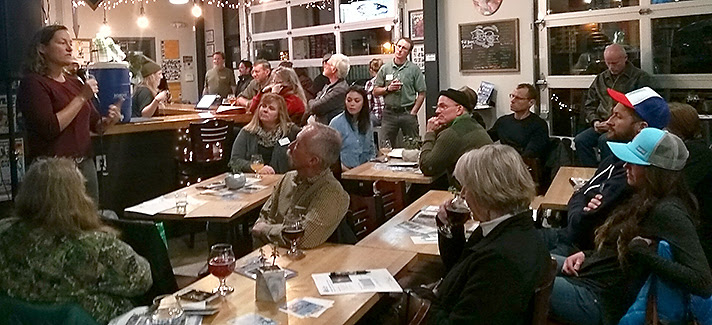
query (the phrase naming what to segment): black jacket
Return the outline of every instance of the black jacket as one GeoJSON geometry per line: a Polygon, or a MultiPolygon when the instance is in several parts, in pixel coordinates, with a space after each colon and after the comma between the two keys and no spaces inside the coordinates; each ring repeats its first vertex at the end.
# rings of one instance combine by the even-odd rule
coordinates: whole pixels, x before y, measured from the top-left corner
{"type": "Polygon", "coordinates": [[[545,245],[538,236],[533,223],[531,211],[526,211],[502,222],[483,238],[476,231],[465,244],[463,227],[453,229],[456,238],[450,239],[439,236],[440,252],[445,262],[452,261],[454,255],[458,254],[459,260],[446,275],[438,291],[438,298],[434,301],[429,314],[429,322],[433,324],[529,324],[531,315],[531,302],[537,282],[543,277],[548,268],[550,257],[545,245]]]}
{"type": "Polygon", "coordinates": [[[568,213],[568,223],[564,231],[564,238],[568,240],[570,244],[581,250],[593,249],[594,230],[601,225],[610,214],[614,207],[624,200],[630,192],[623,162],[612,154],[600,163],[598,168],[593,177],[580,189],[573,194],[567,205],[568,213]],[[597,194],[602,194],[602,204],[595,210],[586,212],[582,209],[587,206],[590,200],[597,194]]]}

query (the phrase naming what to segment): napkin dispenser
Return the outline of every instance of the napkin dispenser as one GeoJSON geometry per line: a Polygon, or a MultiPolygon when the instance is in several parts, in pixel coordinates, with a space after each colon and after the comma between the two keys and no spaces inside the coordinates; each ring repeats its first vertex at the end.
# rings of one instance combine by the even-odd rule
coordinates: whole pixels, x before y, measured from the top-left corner
{"type": "Polygon", "coordinates": [[[283,300],[286,296],[286,281],[284,273],[285,271],[277,267],[266,267],[258,269],[256,280],[256,284],[255,297],[257,301],[270,302],[278,302],[283,300]]]}
{"type": "Polygon", "coordinates": [[[242,187],[246,184],[246,177],[242,174],[228,174],[228,175],[225,179],[225,185],[230,189],[238,189],[242,187]]]}

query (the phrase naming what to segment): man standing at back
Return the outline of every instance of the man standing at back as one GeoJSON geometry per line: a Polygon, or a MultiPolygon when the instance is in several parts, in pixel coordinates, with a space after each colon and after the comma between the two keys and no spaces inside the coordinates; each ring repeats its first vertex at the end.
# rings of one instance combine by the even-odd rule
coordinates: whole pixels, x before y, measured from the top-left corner
{"type": "Polygon", "coordinates": [[[382,131],[387,139],[395,146],[399,129],[405,137],[419,137],[417,114],[424,101],[426,88],[425,79],[418,66],[408,60],[408,55],[412,49],[413,43],[409,38],[401,38],[395,46],[394,60],[384,63],[376,76],[373,93],[374,96],[384,96],[385,102],[382,119],[382,131]]]}
{"type": "Polygon", "coordinates": [[[234,74],[232,70],[225,67],[225,58],[224,53],[218,51],[213,54],[213,68],[207,71],[205,78],[205,87],[203,91],[203,95],[213,94],[217,94],[224,98],[226,98],[229,94],[233,94],[236,88],[236,84],[234,74]]]}
{"type": "Polygon", "coordinates": [[[253,80],[248,85],[238,96],[237,103],[240,106],[250,107],[250,102],[253,97],[260,92],[268,83],[270,78],[271,68],[270,64],[268,61],[260,59],[261,60],[256,60],[252,69],[252,74],[253,80]]]}
{"type": "Polygon", "coordinates": [[[624,93],[647,86],[652,88],[653,82],[650,75],[634,66],[628,60],[627,53],[621,45],[611,44],[606,47],[604,53],[604,59],[608,69],[597,75],[586,94],[583,110],[585,122],[591,126],[578,134],[575,138],[576,154],[581,165],[594,167],[598,165],[594,149],[597,146],[601,154],[601,161],[611,154],[605,142],[607,141],[606,134],[608,127],[606,121],[610,115],[615,102],[607,93],[608,88],[624,93]]]}

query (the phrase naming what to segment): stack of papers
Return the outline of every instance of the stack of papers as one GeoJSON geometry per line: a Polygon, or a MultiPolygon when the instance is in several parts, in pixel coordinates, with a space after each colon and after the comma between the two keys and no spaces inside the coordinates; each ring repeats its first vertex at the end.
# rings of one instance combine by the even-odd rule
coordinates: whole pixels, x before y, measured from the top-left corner
{"type": "Polygon", "coordinates": [[[420,237],[422,235],[430,235],[434,234],[437,238],[437,228],[435,218],[440,206],[430,205],[423,208],[415,214],[412,218],[397,225],[399,227],[420,237]]]}
{"type": "Polygon", "coordinates": [[[370,270],[324,273],[312,274],[312,277],[318,290],[321,295],[333,295],[377,292],[402,292],[402,288],[387,269],[370,269],[370,270]]]}
{"type": "Polygon", "coordinates": [[[166,210],[170,208],[175,208],[175,199],[168,199],[162,196],[151,200],[147,201],[135,206],[131,207],[125,209],[125,211],[139,213],[153,216],[162,211],[166,210]]]}
{"type": "Polygon", "coordinates": [[[300,318],[317,318],[334,305],[334,301],[332,300],[308,297],[294,299],[279,307],[280,311],[281,311],[300,318]]]}

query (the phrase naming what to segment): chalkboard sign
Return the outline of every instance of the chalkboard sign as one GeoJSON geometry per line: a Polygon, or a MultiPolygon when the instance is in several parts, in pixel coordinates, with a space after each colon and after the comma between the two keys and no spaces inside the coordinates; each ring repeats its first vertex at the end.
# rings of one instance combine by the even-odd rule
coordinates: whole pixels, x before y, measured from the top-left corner
{"type": "Polygon", "coordinates": [[[514,72],[519,71],[519,58],[518,19],[510,19],[512,20],[492,21],[477,23],[459,24],[460,46],[460,71],[471,72],[514,72]]]}

